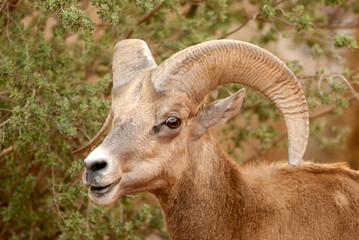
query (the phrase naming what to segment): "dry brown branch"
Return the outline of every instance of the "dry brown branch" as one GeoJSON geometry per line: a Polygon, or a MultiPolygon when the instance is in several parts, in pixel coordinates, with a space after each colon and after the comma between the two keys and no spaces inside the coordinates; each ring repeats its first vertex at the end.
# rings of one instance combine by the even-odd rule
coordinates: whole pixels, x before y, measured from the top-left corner
{"type": "Polygon", "coordinates": [[[0,128],[4,126],[5,125],[10,121],[11,117],[7,119],[7,120],[0,124],[0,128]]]}
{"type": "Polygon", "coordinates": [[[11,145],[11,146],[4,149],[0,152],[0,158],[1,158],[6,155],[10,153],[14,150],[14,145],[11,145]]]}
{"type": "MultiPolygon", "coordinates": [[[[267,149],[253,151],[256,152],[249,157],[242,161],[242,164],[246,164],[255,160],[259,157],[261,156],[269,150],[271,150],[273,147],[287,136],[287,134],[288,133],[284,132],[273,140],[270,147],[267,149]]],[[[337,108],[337,105],[336,104],[332,104],[332,105],[325,108],[310,115],[310,119],[311,121],[319,118],[333,111],[337,108]]],[[[353,96],[353,95],[346,98],[348,102],[351,102],[356,99],[356,96],[353,96]]]]}
{"type": "Polygon", "coordinates": [[[54,203],[57,210],[57,213],[63,221],[65,221],[59,208],[59,206],[57,202],[57,197],[55,189],[55,183],[54,170],[53,165],[51,169],[52,177],[52,191],[54,203]]]}
{"type": "MultiPolygon", "coordinates": [[[[252,20],[254,20],[260,16],[262,11],[260,10],[250,17],[247,18],[240,26],[229,32],[225,34],[218,38],[219,39],[223,39],[230,35],[232,35],[234,33],[239,31],[240,30],[252,20]]],[[[275,7],[286,1],[287,0],[282,0],[272,5],[274,6],[271,7],[275,7]]]]}
{"type": "MultiPolygon", "coordinates": [[[[139,19],[138,20],[136,24],[136,26],[138,26],[149,19],[151,17],[160,10],[163,6],[163,4],[159,4],[157,5],[153,8],[151,12],[148,13],[139,19]]],[[[134,29],[132,29],[126,34],[125,39],[126,39],[130,38],[133,33],[134,29]]]]}
{"type": "Polygon", "coordinates": [[[359,24],[355,25],[325,25],[327,26],[323,25],[317,25],[321,28],[334,29],[357,29],[359,28],[359,24]]]}
{"type": "Polygon", "coordinates": [[[77,128],[78,130],[82,132],[87,139],[87,140],[91,140],[90,136],[81,128],[77,128]]]}
{"type": "Polygon", "coordinates": [[[7,5],[8,1],[7,0],[3,0],[3,1],[0,7],[0,13],[4,10],[7,5]]]}
{"type": "Polygon", "coordinates": [[[13,112],[13,110],[4,108],[0,108],[1,111],[12,112],[13,112]]]}
{"type": "Polygon", "coordinates": [[[260,12],[257,12],[257,13],[250,17],[245,20],[240,26],[229,32],[225,34],[218,38],[219,39],[223,39],[230,35],[232,35],[234,33],[239,31],[240,30],[252,20],[256,19],[260,14],[260,12]]]}
{"type": "MultiPolygon", "coordinates": [[[[5,125],[10,121],[11,117],[9,118],[2,123],[0,124],[0,128],[4,126],[5,125]]],[[[29,105],[29,104],[30,103],[28,99],[27,101],[23,108],[21,109],[23,110],[27,109],[29,105]]],[[[34,88],[33,91],[32,97],[36,96],[35,95],[35,91],[36,92],[34,88]]]]}
{"type": "Polygon", "coordinates": [[[21,28],[17,22],[11,17],[11,15],[8,16],[12,21],[18,28],[20,32],[22,40],[23,40],[25,46],[27,58],[29,59],[29,53],[27,41],[23,32],[21,28]]]}
{"type": "Polygon", "coordinates": [[[14,104],[18,104],[18,102],[8,97],[3,95],[3,94],[7,94],[4,92],[0,92],[0,98],[10,102],[14,104]]]}
{"type": "Polygon", "coordinates": [[[86,232],[89,232],[90,230],[89,218],[91,207],[91,203],[89,200],[88,204],[86,216],[86,232]]]}
{"type": "Polygon", "coordinates": [[[9,15],[10,17],[9,11],[9,7],[10,6],[6,5],[7,12],[7,16],[6,21],[7,19],[6,26],[6,32],[7,38],[10,43],[12,43],[12,41],[9,36],[9,15]]]}
{"type": "Polygon", "coordinates": [[[7,230],[9,225],[7,224],[5,224],[5,228],[4,226],[0,233],[0,239],[4,239],[2,238],[5,233],[7,230]]]}
{"type": "Polygon", "coordinates": [[[122,203],[120,201],[120,222],[123,222],[124,220],[123,215],[124,213],[123,212],[124,208],[122,203]]]}
{"type": "MultiPolygon", "coordinates": [[[[33,239],[34,227],[34,226],[31,222],[30,227],[30,233],[29,240],[32,240],[33,239]]],[[[29,208],[31,216],[33,213],[33,209],[31,205],[32,204],[28,204],[28,208],[29,208]]]]}
{"type": "Polygon", "coordinates": [[[343,75],[339,74],[334,74],[336,75],[332,75],[331,78],[333,80],[335,79],[333,78],[338,78],[342,80],[349,88],[352,93],[358,100],[359,102],[359,95],[355,90],[354,88],[350,83],[343,75]]]}
{"type": "MultiPolygon", "coordinates": [[[[335,104],[332,105],[327,107],[321,110],[316,112],[310,116],[310,120],[314,120],[323,116],[331,112],[337,108],[337,105],[335,104]]],[[[349,102],[351,102],[356,99],[356,98],[357,97],[352,95],[348,97],[345,99],[349,102]]]]}
{"type": "MultiPolygon", "coordinates": [[[[297,78],[300,79],[313,79],[311,78],[317,79],[319,75],[298,75],[297,78]]],[[[343,75],[344,77],[345,73],[334,73],[332,74],[324,74],[321,76],[326,77],[330,77],[336,75],[343,75]]],[[[351,76],[355,75],[355,74],[359,73],[359,70],[350,70],[351,74],[351,76]]]]}
{"type": "Polygon", "coordinates": [[[354,29],[359,28],[359,22],[358,20],[354,20],[354,21],[347,23],[331,24],[332,23],[324,24],[318,24],[317,26],[321,28],[330,29],[354,29]]]}
{"type": "Polygon", "coordinates": [[[32,240],[33,238],[34,227],[32,223],[31,226],[31,227],[29,240],[32,240]]]}

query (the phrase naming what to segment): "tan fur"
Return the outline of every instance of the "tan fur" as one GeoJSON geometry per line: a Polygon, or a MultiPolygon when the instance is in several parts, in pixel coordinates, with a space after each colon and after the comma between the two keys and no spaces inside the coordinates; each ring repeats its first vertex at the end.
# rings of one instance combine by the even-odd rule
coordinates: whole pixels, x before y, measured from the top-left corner
{"type": "Polygon", "coordinates": [[[172,239],[246,239],[250,240],[261,239],[314,239],[357,239],[359,235],[359,173],[349,169],[344,164],[317,164],[309,162],[303,162],[297,168],[285,165],[264,165],[257,167],[248,166],[244,167],[239,166],[227,158],[211,137],[207,136],[200,144],[205,146],[192,145],[193,149],[213,149],[209,152],[197,153],[186,170],[184,175],[169,188],[155,191],[154,194],[159,198],[164,214],[168,231],[172,239]],[[199,171],[202,167],[205,171],[199,171]]]}

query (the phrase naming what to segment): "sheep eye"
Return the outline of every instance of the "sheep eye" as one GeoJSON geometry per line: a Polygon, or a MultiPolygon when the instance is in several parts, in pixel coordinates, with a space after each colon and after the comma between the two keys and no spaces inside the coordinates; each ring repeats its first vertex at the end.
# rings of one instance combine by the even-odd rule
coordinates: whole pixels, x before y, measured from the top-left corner
{"type": "Polygon", "coordinates": [[[165,123],[168,127],[173,129],[178,128],[181,124],[181,120],[178,118],[172,116],[168,118],[167,118],[165,122],[165,123]]]}

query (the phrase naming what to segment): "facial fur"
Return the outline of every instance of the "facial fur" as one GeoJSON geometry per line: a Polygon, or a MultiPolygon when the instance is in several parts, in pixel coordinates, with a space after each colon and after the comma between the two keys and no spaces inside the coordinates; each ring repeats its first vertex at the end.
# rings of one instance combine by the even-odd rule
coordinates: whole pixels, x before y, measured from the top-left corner
{"type": "Polygon", "coordinates": [[[177,178],[185,167],[186,145],[189,140],[191,130],[196,124],[194,117],[198,109],[188,107],[193,105],[185,93],[157,93],[152,87],[150,82],[145,80],[147,75],[142,75],[137,80],[130,83],[118,92],[113,94],[117,97],[113,101],[112,110],[114,114],[112,130],[100,146],[91,153],[85,161],[87,166],[99,161],[106,161],[106,167],[94,172],[88,169],[84,174],[83,180],[89,187],[89,197],[98,204],[110,204],[116,201],[120,196],[143,191],[153,191],[171,186],[171,179],[177,178]],[[166,125],[166,119],[173,117],[180,120],[181,124],[178,128],[173,129],[166,125]],[[106,192],[97,191],[96,187],[108,186],[116,183],[106,192]],[[153,109],[158,109],[154,113],[153,109]]]}

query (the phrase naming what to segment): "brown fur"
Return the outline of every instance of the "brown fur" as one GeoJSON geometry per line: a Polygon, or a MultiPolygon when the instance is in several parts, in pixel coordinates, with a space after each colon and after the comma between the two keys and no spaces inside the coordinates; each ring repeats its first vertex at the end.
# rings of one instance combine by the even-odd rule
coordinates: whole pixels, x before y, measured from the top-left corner
{"type": "Polygon", "coordinates": [[[239,167],[233,161],[228,159],[212,138],[208,135],[197,145],[192,145],[192,152],[197,152],[182,177],[168,188],[153,192],[159,199],[163,210],[168,231],[172,239],[276,239],[357,239],[359,235],[359,173],[349,169],[344,164],[332,164],[324,165],[306,162],[297,167],[293,167],[285,165],[265,165],[258,167],[239,167]],[[198,152],[198,149],[211,149],[210,155],[204,151],[198,152]]]}

